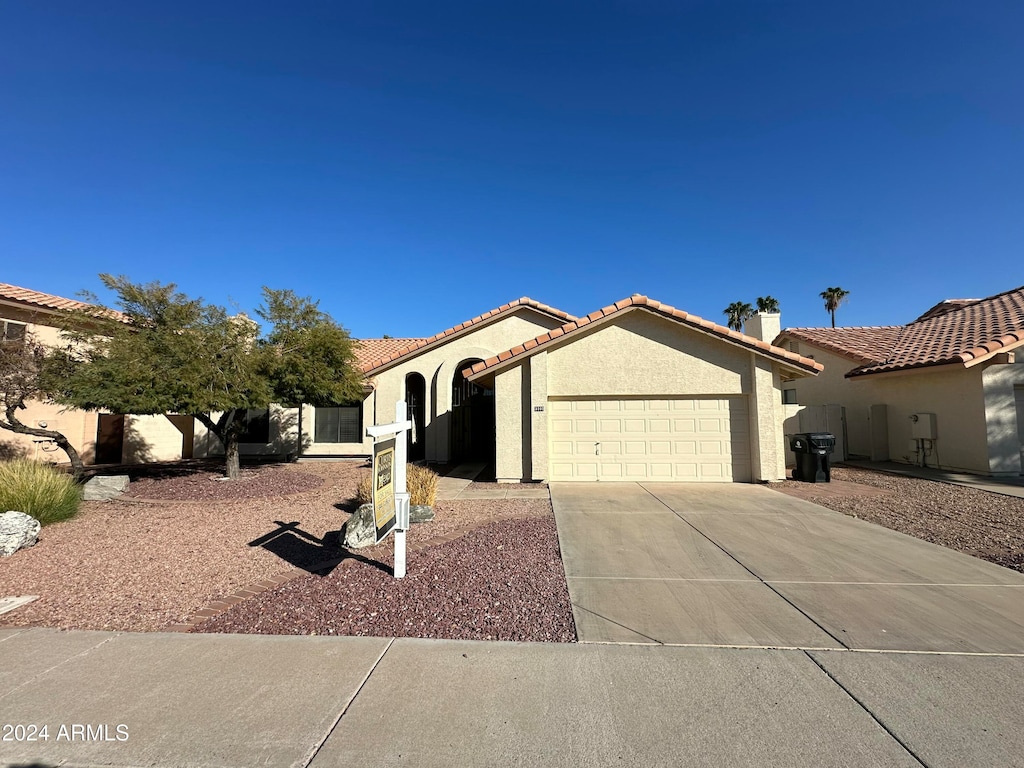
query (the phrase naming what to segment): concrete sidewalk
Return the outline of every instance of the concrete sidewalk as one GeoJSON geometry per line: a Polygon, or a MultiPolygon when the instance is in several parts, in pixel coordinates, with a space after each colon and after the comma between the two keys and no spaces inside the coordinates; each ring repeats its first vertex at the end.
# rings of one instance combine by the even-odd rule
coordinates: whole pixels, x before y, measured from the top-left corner
{"type": "Polygon", "coordinates": [[[1021,765],[1024,707],[1017,693],[1024,685],[1024,658],[1016,657],[590,644],[553,645],[400,639],[95,633],[0,629],[0,725],[11,724],[10,740],[0,742],[0,763],[7,766],[314,766],[520,766],[701,765],[810,766],[855,765],[906,766],[1021,765]],[[48,739],[26,740],[45,724],[48,739]]]}

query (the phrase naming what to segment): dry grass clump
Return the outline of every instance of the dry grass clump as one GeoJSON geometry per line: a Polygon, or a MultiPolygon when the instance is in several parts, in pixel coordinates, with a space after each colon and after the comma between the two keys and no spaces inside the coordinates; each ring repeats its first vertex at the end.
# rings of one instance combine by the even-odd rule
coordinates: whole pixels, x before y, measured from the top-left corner
{"type": "Polygon", "coordinates": [[[16,510],[36,518],[43,526],[71,518],[76,514],[81,502],[80,488],[73,478],[44,463],[26,460],[17,460],[0,463],[0,511],[16,510]]]}
{"type": "Polygon", "coordinates": [[[439,482],[439,475],[428,468],[417,465],[408,465],[407,470],[407,489],[410,494],[410,505],[416,505],[433,506],[436,501],[439,482]]]}
{"type": "MultiPolygon", "coordinates": [[[[439,475],[428,468],[410,463],[407,467],[407,490],[410,495],[410,505],[433,506],[436,501],[439,481],[439,475]]],[[[360,480],[357,490],[356,498],[359,504],[365,504],[372,503],[372,490],[371,475],[367,474],[360,480]]]]}

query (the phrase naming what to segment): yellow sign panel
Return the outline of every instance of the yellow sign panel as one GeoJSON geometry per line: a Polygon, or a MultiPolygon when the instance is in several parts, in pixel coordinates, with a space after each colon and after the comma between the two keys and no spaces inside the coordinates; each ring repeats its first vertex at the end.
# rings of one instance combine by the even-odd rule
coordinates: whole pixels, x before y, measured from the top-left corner
{"type": "Polygon", "coordinates": [[[372,500],[374,511],[376,534],[376,541],[380,542],[394,528],[396,521],[395,492],[395,439],[377,442],[374,447],[372,474],[373,481],[372,492],[372,500]]]}

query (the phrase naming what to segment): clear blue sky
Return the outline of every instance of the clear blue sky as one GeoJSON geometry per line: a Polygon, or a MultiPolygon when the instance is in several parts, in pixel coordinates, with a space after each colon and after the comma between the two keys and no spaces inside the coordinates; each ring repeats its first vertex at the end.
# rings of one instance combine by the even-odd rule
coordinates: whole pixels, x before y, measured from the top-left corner
{"type": "Polygon", "coordinates": [[[429,335],[524,294],[579,315],[638,291],[721,323],[725,305],[770,293],[781,300],[784,326],[828,324],[819,291],[838,284],[852,293],[837,317],[842,325],[905,323],[941,298],[991,295],[1024,282],[1024,3],[966,2],[490,2],[40,2],[11,0],[0,11],[0,280],[66,296],[100,288],[97,272],[121,273],[139,281],[175,282],[188,293],[251,311],[264,284],[309,294],[357,337],[429,335]]]}

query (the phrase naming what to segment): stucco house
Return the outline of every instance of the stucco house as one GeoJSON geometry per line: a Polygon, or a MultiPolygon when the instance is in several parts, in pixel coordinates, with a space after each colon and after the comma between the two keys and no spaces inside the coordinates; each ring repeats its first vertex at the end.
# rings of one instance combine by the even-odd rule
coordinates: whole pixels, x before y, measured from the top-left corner
{"type": "MultiPolygon", "coordinates": [[[[245,453],[276,453],[291,443],[306,457],[367,457],[373,449],[365,427],[392,421],[396,402],[406,400],[414,428],[408,439],[410,457],[443,463],[466,461],[493,462],[499,482],[546,480],[773,481],[785,478],[782,391],[787,381],[820,373],[822,364],[767,342],[778,333],[778,315],[756,317],[751,335],[745,335],[637,294],[580,318],[524,297],[427,338],[361,340],[361,367],[368,380],[363,400],[330,408],[272,409],[262,429],[265,441],[242,446],[245,453]]],[[[207,438],[197,427],[197,449],[207,438]]]]}
{"type": "MultiPolygon", "coordinates": [[[[183,416],[141,416],[89,412],[33,401],[17,416],[23,424],[61,432],[79,453],[85,463],[138,463],[190,458],[192,454],[193,418],[183,416]]],[[[0,338],[17,343],[30,334],[43,344],[56,345],[60,343],[61,313],[70,310],[87,310],[92,307],[85,303],[0,282],[0,338]]],[[[64,462],[67,457],[52,442],[41,438],[0,430],[0,457],[19,456],[64,462]]]]}
{"type": "Polygon", "coordinates": [[[1024,343],[1024,286],[982,299],[956,299],[940,302],[907,325],[874,327],[786,328],[775,339],[774,344],[824,364],[824,371],[819,377],[795,379],[784,387],[784,400],[804,406],[837,405],[844,410],[848,454],[875,460],[889,460],[992,475],[1020,476],[1024,462],[1024,354],[1019,349],[1024,343]]]}

